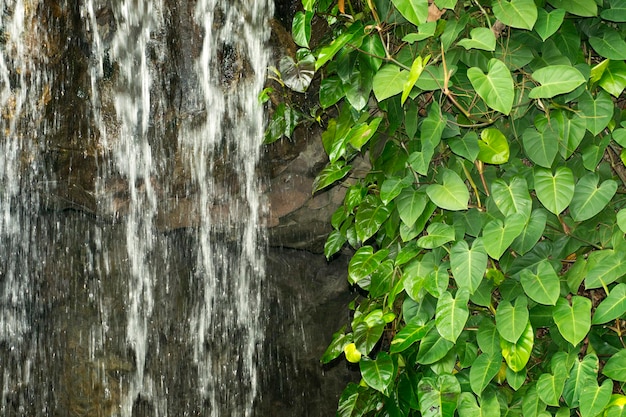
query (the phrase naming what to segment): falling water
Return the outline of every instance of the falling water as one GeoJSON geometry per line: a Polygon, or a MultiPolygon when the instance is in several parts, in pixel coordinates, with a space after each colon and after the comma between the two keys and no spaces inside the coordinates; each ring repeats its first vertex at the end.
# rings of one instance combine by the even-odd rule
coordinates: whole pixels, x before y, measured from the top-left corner
{"type": "Polygon", "coordinates": [[[201,0],[186,2],[167,0],[86,0],[77,4],[68,1],[0,0],[0,339],[0,415],[141,416],[253,416],[260,396],[264,260],[262,180],[257,173],[265,117],[256,98],[263,86],[268,57],[266,49],[272,5],[270,0],[201,0]]]}

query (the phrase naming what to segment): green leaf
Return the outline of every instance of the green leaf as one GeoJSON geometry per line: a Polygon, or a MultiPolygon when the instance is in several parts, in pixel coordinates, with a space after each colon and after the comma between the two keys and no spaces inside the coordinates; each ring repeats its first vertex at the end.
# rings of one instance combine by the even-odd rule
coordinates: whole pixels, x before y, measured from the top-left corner
{"type": "Polygon", "coordinates": [[[586,132],[586,124],[584,119],[576,115],[570,116],[569,112],[566,112],[562,110],[556,110],[551,113],[551,118],[552,130],[556,131],[560,143],[559,150],[563,158],[567,159],[576,151],[586,132]]]}
{"type": "Polygon", "coordinates": [[[544,41],[554,34],[561,26],[563,22],[565,14],[565,10],[561,9],[556,9],[550,12],[549,12],[543,8],[539,8],[538,13],[537,20],[534,29],[544,41]]]}
{"type": "Polygon", "coordinates": [[[392,2],[395,7],[402,15],[405,18],[410,22],[417,26],[418,26],[426,22],[428,17],[428,0],[392,0],[392,2]]]}
{"type": "Polygon", "coordinates": [[[454,344],[448,340],[442,338],[437,329],[432,329],[422,340],[420,343],[419,349],[416,360],[420,364],[427,365],[435,363],[445,357],[447,353],[451,350],[454,344]]]}
{"type": "Polygon", "coordinates": [[[581,360],[576,359],[564,387],[563,397],[570,408],[578,408],[580,396],[584,388],[592,384],[597,385],[596,379],[599,367],[598,357],[594,354],[588,354],[581,360]]]}
{"type": "Polygon", "coordinates": [[[579,16],[588,17],[597,16],[597,6],[595,1],[591,0],[548,0],[549,3],[556,8],[560,8],[572,14],[579,16]]]}
{"type": "Polygon", "coordinates": [[[499,417],[501,412],[499,403],[494,391],[488,389],[480,398],[480,408],[477,404],[475,396],[469,392],[462,392],[459,397],[458,408],[459,417],[499,417]]]}
{"type": "Polygon", "coordinates": [[[438,299],[435,318],[436,327],[441,337],[454,343],[462,331],[469,316],[468,304],[469,298],[469,291],[462,289],[457,292],[455,299],[447,290],[438,299]]]}
{"type": "Polygon", "coordinates": [[[402,93],[404,84],[407,82],[410,72],[401,70],[396,64],[386,64],[377,72],[373,79],[373,91],[376,98],[379,102],[393,96],[402,93]]]}
{"type": "Polygon", "coordinates": [[[507,216],[518,213],[523,215],[527,219],[531,216],[532,202],[528,189],[527,181],[522,176],[514,176],[508,185],[504,180],[500,179],[495,180],[491,185],[491,191],[493,199],[501,213],[507,216]]]}
{"type": "Polygon", "coordinates": [[[321,107],[325,109],[332,106],[345,96],[345,93],[343,89],[342,81],[336,76],[330,76],[322,80],[319,91],[319,99],[321,107]]]}
{"type": "Polygon", "coordinates": [[[417,81],[425,68],[427,63],[430,59],[430,55],[427,55],[424,59],[420,56],[415,58],[411,67],[408,78],[403,87],[401,102],[404,105],[405,102],[417,81]]]}
{"type": "Polygon", "coordinates": [[[429,108],[428,115],[423,121],[421,127],[421,134],[420,138],[422,143],[422,149],[426,148],[434,150],[439,145],[443,131],[446,125],[446,118],[442,114],[440,107],[436,102],[433,102],[429,108]]]}
{"type": "Polygon", "coordinates": [[[391,342],[390,349],[390,353],[399,353],[405,350],[417,342],[423,339],[426,334],[431,330],[434,325],[434,321],[429,321],[423,324],[420,319],[415,321],[411,321],[395,335],[391,342]]]}
{"type": "Polygon", "coordinates": [[[325,364],[328,363],[338,357],[343,353],[344,347],[353,341],[351,335],[345,335],[345,325],[344,328],[337,332],[333,334],[333,338],[331,342],[324,353],[320,361],[325,364]]]}
{"type": "Polygon", "coordinates": [[[502,362],[502,357],[499,351],[495,354],[489,354],[483,353],[479,355],[470,368],[469,377],[470,385],[472,390],[476,395],[481,396],[482,392],[496,375],[500,369],[502,362]]]}
{"type": "Polygon", "coordinates": [[[386,324],[382,317],[383,317],[381,309],[371,313],[365,318],[360,318],[356,323],[352,322],[353,334],[353,341],[358,351],[364,355],[366,355],[370,353],[379,341],[384,331],[386,324]]]}
{"type": "Polygon", "coordinates": [[[380,199],[372,195],[368,195],[358,208],[355,218],[355,227],[358,239],[362,242],[364,242],[376,233],[391,213],[391,210],[380,201],[380,199]]]}
{"type": "Polygon", "coordinates": [[[324,253],[327,259],[328,259],[342,248],[347,241],[347,236],[339,230],[333,230],[329,235],[325,243],[324,249],[324,253]]]}
{"type": "Polygon", "coordinates": [[[452,273],[459,289],[467,289],[471,295],[477,290],[483,278],[487,266],[488,258],[487,253],[482,242],[482,238],[477,238],[472,244],[471,250],[465,240],[458,241],[450,250],[450,261],[452,273]]]}
{"type": "Polygon", "coordinates": [[[511,245],[511,248],[519,254],[523,255],[530,251],[540,239],[544,232],[547,220],[547,212],[543,209],[536,209],[531,213],[530,218],[524,229],[511,245]]]}
{"type": "Polygon", "coordinates": [[[368,142],[376,132],[380,123],[383,119],[381,117],[374,118],[369,124],[364,123],[354,126],[347,135],[347,139],[354,148],[358,150],[368,142]]]}
{"type": "Polygon", "coordinates": [[[516,343],[511,343],[500,336],[500,346],[502,355],[510,369],[515,372],[519,372],[523,370],[528,362],[532,351],[534,339],[534,331],[529,321],[522,335],[516,343]]]}
{"type": "Polygon", "coordinates": [[[459,41],[457,43],[459,46],[463,46],[466,50],[473,49],[477,49],[489,51],[495,51],[496,43],[496,39],[494,34],[491,29],[482,27],[478,27],[471,30],[470,34],[470,38],[466,38],[459,41]]]}
{"type": "Polygon", "coordinates": [[[619,352],[611,356],[605,365],[602,372],[604,375],[614,380],[623,382],[626,381],[626,349],[621,349],[619,352]]]}
{"type": "Polygon", "coordinates": [[[452,417],[457,407],[457,400],[461,391],[461,387],[455,376],[451,375],[442,375],[436,378],[432,377],[428,377],[422,378],[418,384],[418,393],[420,409],[422,417],[452,417]]]}
{"type": "Polygon", "coordinates": [[[373,391],[368,388],[362,387],[357,384],[349,383],[347,387],[344,390],[339,400],[337,413],[336,417],[361,417],[370,411],[375,410],[379,400],[376,395],[371,395],[376,391],[373,391]]]}
{"type": "Polygon", "coordinates": [[[416,191],[412,188],[408,188],[403,190],[395,200],[397,209],[402,222],[408,226],[413,226],[419,217],[423,213],[429,198],[423,188],[416,191]]]}
{"type": "Polygon", "coordinates": [[[587,298],[579,296],[572,296],[571,303],[565,298],[559,297],[553,311],[553,318],[561,335],[566,340],[574,346],[577,346],[587,335],[591,326],[591,301],[587,298]]]}
{"type": "Polygon", "coordinates": [[[574,195],[574,191],[575,187],[573,173],[568,167],[561,166],[556,169],[554,175],[550,170],[542,168],[536,168],[534,171],[534,183],[537,196],[540,202],[553,214],[558,215],[569,205],[574,195]]]}
{"type": "Polygon", "coordinates": [[[344,161],[337,161],[337,162],[327,165],[318,175],[315,179],[313,185],[313,193],[314,193],[331,185],[337,181],[345,177],[351,170],[353,166],[347,165],[346,166],[344,161]]]}
{"type": "Polygon", "coordinates": [[[586,128],[595,136],[596,136],[607,127],[613,116],[614,106],[613,102],[608,93],[601,91],[597,94],[595,101],[589,92],[585,91],[579,100],[579,107],[586,122],[586,128]]]}
{"type": "Polygon", "coordinates": [[[615,97],[618,98],[622,93],[626,87],[626,63],[623,61],[609,61],[609,62],[600,79],[598,85],[615,97]]]}
{"type": "Polygon", "coordinates": [[[606,180],[598,187],[599,176],[595,173],[589,173],[580,179],[576,185],[574,194],[570,206],[570,212],[574,221],[583,221],[592,218],[606,207],[617,191],[617,183],[613,180],[606,180]]]}
{"type": "Polygon", "coordinates": [[[492,10],[497,19],[506,25],[511,27],[530,30],[532,29],[537,19],[537,8],[533,0],[511,0],[510,2],[506,0],[494,0],[492,4],[492,10]]]}
{"type": "Polygon", "coordinates": [[[545,373],[540,376],[537,381],[537,393],[542,401],[551,406],[558,406],[560,398],[564,388],[565,382],[568,376],[565,368],[562,366],[553,371],[553,374],[549,374],[545,373]]]}
{"type": "Polygon", "coordinates": [[[590,289],[604,287],[610,284],[619,278],[626,274],[626,258],[618,251],[611,249],[595,251],[589,253],[585,281],[585,288],[590,289]]]}
{"type": "Polygon", "coordinates": [[[626,311],[626,284],[620,283],[613,288],[608,296],[599,304],[594,313],[592,324],[603,324],[621,317],[626,311]]]}
{"type": "Polygon", "coordinates": [[[308,48],[311,35],[311,23],[313,15],[313,12],[310,11],[306,12],[298,11],[294,16],[292,23],[292,33],[294,42],[298,45],[302,47],[308,48]]]}
{"type": "Polygon", "coordinates": [[[386,178],[383,182],[381,186],[380,192],[380,196],[382,203],[386,205],[393,200],[406,188],[410,186],[412,181],[410,177],[400,178],[392,176],[386,178]]]}
{"type": "Polygon", "coordinates": [[[600,15],[603,19],[616,22],[626,22],[626,0],[609,0],[610,6],[602,11],[600,15]]]}
{"type": "Polygon", "coordinates": [[[517,213],[506,217],[504,223],[499,219],[494,219],[487,223],[483,229],[483,239],[485,248],[490,257],[494,259],[499,259],[516,238],[517,238],[524,229],[526,222],[525,215],[517,213]]]}
{"type": "Polygon", "coordinates": [[[382,64],[385,53],[385,49],[380,37],[376,36],[366,36],[363,40],[360,49],[365,53],[359,56],[359,61],[366,64],[372,72],[378,71],[382,64]]]}
{"type": "Polygon", "coordinates": [[[453,138],[448,140],[448,144],[451,150],[456,154],[466,159],[471,162],[475,161],[479,153],[480,149],[478,143],[478,138],[475,132],[470,131],[462,138],[453,138]]]}
{"type": "Polygon", "coordinates": [[[315,71],[319,70],[323,66],[335,56],[345,45],[356,37],[360,37],[364,35],[364,29],[363,24],[357,21],[349,27],[349,29],[342,33],[329,44],[320,48],[315,65],[315,71]]]}
{"type": "Polygon", "coordinates": [[[529,98],[533,99],[542,98],[549,98],[570,92],[585,82],[586,80],[582,73],[577,69],[571,66],[565,65],[551,65],[539,69],[532,74],[532,78],[542,85],[534,88],[529,92],[529,98]]]}
{"type": "Polygon", "coordinates": [[[525,296],[521,296],[516,299],[515,305],[513,305],[508,301],[504,300],[500,302],[496,311],[496,327],[501,337],[505,340],[512,343],[516,343],[524,333],[529,322],[529,314],[527,306],[527,300],[525,296]]]}
{"type": "Polygon", "coordinates": [[[443,184],[431,184],[426,188],[426,192],[433,203],[439,207],[448,210],[456,211],[457,210],[466,210],[468,206],[469,196],[469,192],[465,184],[456,172],[448,169],[444,169],[443,174],[443,184]]]}
{"type": "Polygon", "coordinates": [[[505,136],[496,128],[490,128],[482,130],[481,134],[481,139],[478,143],[480,151],[477,158],[482,161],[489,164],[503,164],[508,162],[510,154],[509,145],[505,136]]]}
{"type": "Polygon", "coordinates": [[[375,360],[364,357],[362,359],[359,363],[360,370],[364,381],[372,388],[385,394],[395,378],[396,371],[396,367],[392,358],[385,351],[379,352],[375,360]]]}
{"type": "Polygon", "coordinates": [[[605,27],[601,37],[591,36],[588,41],[596,52],[603,57],[613,60],[626,60],[626,42],[623,37],[615,30],[611,28],[605,27]]]}
{"type": "Polygon", "coordinates": [[[551,168],[559,148],[559,136],[548,124],[540,132],[534,128],[527,128],[522,135],[522,142],[527,155],[535,164],[545,168],[551,168]]]}
{"type": "Polygon", "coordinates": [[[348,281],[352,284],[357,284],[361,281],[369,277],[376,269],[383,260],[387,257],[389,250],[386,249],[380,250],[374,253],[374,249],[370,246],[363,246],[357,250],[350,261],[348,269],[348,281]]]}
{"type": "Polygon", "coordinates": [[[622,232],[626,233],[626,209],[622,209],[617,212],[616,217],[617,222],[618,226],[622,232]]]}
{"type": "Polygon", "coordinates": [[[420,237],[417,242],[418,246],[427,249],[433,249],[441,246],[444,244],[454,240],[455,236],[455,230],[453,226],[442,223],[434,222],[427,227],[427,235],[420,237]]]}
{"type": "Polygon", "coordinates": [[[474,67],[468,69],[467,75],[472,85],[478,94],[490,108],[508,115],[511,111],[515,94],[513,80],[510,71],[503,62],[493,57],[489,62],[488,71],[486,76],[480,68],[474,67]]]}
{"type": "Polygon", "coordinates": [[[541,304],[551,305],[555,305],[560,294],[560,283],[559,278],[551,264],[546,259],[537,265],[537,272],[536,274],[527,269],[522,270],[520,274],[520,281],[525,292],[531,299],[541,304]]]}
{"type": "Polygon", "coordinates": [[[348,82],[342,85],[347,100],[356,111],[361,111],[366,107],[372,90],[372,78],[368,70],[362,69],[361,70],[355,69],[351,72],[348,82]]]}
{"type": "Polygon", "coordinates": [[[613,382],[610,380],[605,380],[599,388],[597,382],[593,381],[589,386],[584,387],[580,397],[580,411],[581,417],[595,417],[601,413],[609,403],[613,389],[613,382]]]}
{"type": "Polygon", "coordinates": [[[435,33],[437,26],[437,22],[429,22],[422,24],[418,26],[418,33],[410,33],[406,35],[401,40],[410,44],[432,37],[435,33]]]}
{"type": "Polygon", "coordinates": [[[543,413],[546,409],[546,405],[539,397],[537,390],[536,384],[532,384],[524,396],[522,402],[522,411],[524,417],[543,417],[543,413]]]}

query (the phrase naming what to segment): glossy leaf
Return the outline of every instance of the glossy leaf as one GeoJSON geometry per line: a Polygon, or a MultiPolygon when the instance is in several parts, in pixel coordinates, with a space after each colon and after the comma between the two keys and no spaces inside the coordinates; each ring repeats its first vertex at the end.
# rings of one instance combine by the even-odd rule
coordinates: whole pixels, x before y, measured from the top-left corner
{"type": "Polygon", "coordinates": [[[373,323],[368,323],[362,320],[353,326],[353,338],[356,349],[364,355],[368,355],[374,348],[379,341],[384,331],[386,323],[381,318],[379,320],[373,323]]]}
{"type": "Polygon", "coordinates": [[[611,394],[613,389],[613,382],[610,380],[606,380],[598,387],[597,382],[593,381],[590,385],[586,386],[583,390],[580,397],[580,411],[581,417],[595,417],[602,412],[609,402],[611,398],[611,394]]]}
{"type": "Polygon", "coordinates": [[[431,223],[428,227],[425,236],[420,237],[417,241],[418,246],[428,249],[433,249],[441,246],[444,244],[454,240],[455,236],[455,231],[453,226],[442,223],[431,223]]]}
{"type": "Polygon", "coordinates": [[[586,81],[582,73],[577,69],[571,66],[563,65],[551,65],[539,69],[532,74],[532,78],[542,85],[532,89],[529,94],[529,98],[533,99],[542,98],[550,98],[554,96],[571,92],[586,81]]]}
{"type": "Polygon", "coordinates": [[[315,71],[319,70],[322,67],[336,55],[345,45],[356,37],[363,36],[363,26],[360,22],[356,22],[347,30],[338,36],[329,44],[321,48],[318,53],[317,59],[315,63],[315,71]]]}
{"type": "Polygon", "coordinates": [[[609,61],[609,62],[598,83],[602,88],[616,98],[620,96],[626,87],[626,62],[622,61],[609,61]]]}
{"type": "Polygon", "coordinates": [[[394,177],[387,177],[381,186],[380,193],[380,197],[383,204],[386,205],[400,195],[403,190],[411,185],[411,178],[409,177],[402,178],[394,177]]]}
{"type": "Polygon", "coordinates": [[[575,188],[573,175],[570,169],[561,165],[555,170],[554,175],[549,169],[537,168],[534,171],[534,184],[537,197],[544,206],[552,213],[558,215],[569,205],[573,197],[575,188]]]}
{"type": "Polygon", "coordinates": [[[472,85],[478,94],[490,108],[505,114],[509,114],[512,108],[514,97],[514,86],[510,71],[502,61],[492,58],[489,62],[488,71],[485,75],[480,68],[474,67],[468,69],[467,75],[472,85]]]}
{"type": "Polygon", "coordinates": [[[316,178],[313,184],[313,192],[315,192],[325,188],[333,184],[337,181],[343,178],[350,172],[352,168],[350,165],[345,165],[344,161],[337,161],[337,162],[330,164],[324,168],[316,178]]]}
{"type": "Polygon", "coordinates": [[[451,350],[454,344],[440,335],[437,329],[433,329],[421,340],[418,353],[416,359],[418,363],[425,365],[433,364],[445,357],[447,353],[451,350]]]}
{"type": "Polygon", "coordinates": [[[435,319],[436,327],[441,337],[454,343],[462,331],[469,316],[468,304],[469,298],[469,292],[466,290],[459,290],[454,298],[447,290],[441,295],[437,303],[435,319]]]}
{"type": "Polygon", "coordinates": [[[432,202],[441,208],[454,211],[467,209],[469,198],[469,192],[465,184],[456,172],[448,169],[445,169],[443,173],[443,179],[442,184],[431,184],[425,189],[432,202]]]}
{"type": "Polygon", "coordinates": [[[471,249],[466,241],[462,240],[456,243],[450,250],[450,261],[452,273],[459,289],[467,289],[471,295],[477,290],[483,278],[487,266],[488,256],[480,237],[472,243],[471,249]]]}
{"type": "Polygon", "coordinates": [[[588,386],[598,384],[596,382],[599,366],[598,357],[594,354],[587,354],[582,360],[576,359],[570,372],[563,391],[563,397],[568,405],[573,408],[578,407],[581,394],[584,388],[588,386]]]}
{"type": "Polygon", "coordinates": [[[509,342],[500,336],[500,346],[503,358],[504,358],[509,368],[515,372],[519,372],[524,369],[530,358],[534,342],[534,331],[529,321],[526,327],[520,338],[514,343],[509,342]]]}
{"type": "Polygon", "coordinates": [[[560,295],[560,283],[559,278],[551,264],[546,260],[537,265],[537,272],[535,273],[527,269],[522,270],[520,274],[520,281],[525,292],[531,299],[541,304],[551,305],[555,305],[560,295]]]}
{"type": "Polygon", "coordinates": [[[583,221],[592,218],[606,207],[617,191],[617,183],[612,180],[606,180],[598,187],[599,178],[597,174],[593,173],[589,173],[580,179],[576,185],[574,194],[570,206],[570,212],[574,220],[579,221],[583,221]]]}
{"type": "Polygon", "coordinates": [[[489,28],[480,27],[470,30],[470,38],[463,39],[457,43],[459,46],[463,46],[466,50],[473,49],[477,49],[489,51],[494,51],[496,46],[496,39],[494,34],[489,28]]]}
{"type": "Polygon", "coordinates": [[[619,352],[611,356],[606,363],[602,371],[604,375],[616,381],[626,382],[626,349],[621,349],[619,352]]]}
{"type": "Polygon", "coordinates": [[[368,388],[362,387],[357,384],[349,383],[341,395],[338,406],[337,417],[358,417],[364,415],[370,411],[375,410],[379,400],[376,396],[372,395],[372,391],[368,388]]]}
{"type": "Polygon", "coordinates": [[[544,41],[554,34],[561,26],[563,22],[565,14],[565,10],[561,9],[556,9],[549,12],[542,8],[541,7],[538,11],[537,19],[535,24],[534,29],[544,41]]]}
{"type": "Polygon", "coordinates": [[[484,354],[479,355],[472,365],[470,369],[469,377],[471,389],[476,395],[480,396],[483,391],[499,371],[502,363],[502,357],[499,351],[495,354],[484,354]]]}
{"type": "Polygon", "coordinates": [[[364,242],[375,234],[380,228],[384,222],[390,215],[391,211],[387,206],[383,205],[379,198],[369,195],[360,205],[356,214],[355,221],[355,227],[358,239],[362,242],[364,242]]]}
{"type": "Polygon", "coordinates": [[[401,93],[404,85],[407,81],[409,76],[409,72],[402,70],[396,64],[386,64],[377,72],[373,79],[373,91],[375,96],[378,101],[382,101],[388,98],[401,93]]]}
{"type": "Polygon", "coordinates": [[[337,76],[331,76],[333,77],[328,77],[322,80],[319,91],[319,98],[320,104],[324,110],[325,109],[335,104],[342,98],[346,95],[343,89],[342,82],[337,76]]]}
{"type": "Polygon", "coordinates": [[[553,370],[552,374],[545,373],[541,375],[537,381],[537,393],[542,401],[551,406],[559,406],[559,400],[563,391],[567,377],[567,371],[562,365],[553,370]]]}
{"type": "Polygon", "coordinates": [[[626,274],[626,258],[619,252],[612,249],[607,249],[593,252],[589,254],[587,265],[587,270],[585,278],[585,288],[590,289],[603,287],[610,284],[626,274]]]}
{"type": "Polygon", "coordinates": [[[345,334],[345,327],[337,332],[333,334],[333,338],[331,342],[328,346],[321,359],[321,362],[325,364],[335,359],[340,356],[343,352],[346,345],[352,342],[352,337],[345,334]]]}
{"type": "Polygon", "coordinates": [[[597,16],[597,6],[595,1],[583,0],[549,0],[549,3],[556,8],[560,8],[570,13],[579,16],[588,17],[597,16]]]}
{"type": "Polygon", "coordinates": [[[423,323],[419,320],[415,322],[411,321],[396,334],[391,342],[390,349],[390,353],[399,353],[405,350],[417,342],[423,339],[426,334],[434,327],[434,321],[430,321],[423,323]]]}
{"type": "Polygon", "coordinates": [[[297,45],[308,48],[311,35],[311,21],[313,16],[313,12],[304,12],[298,11],[294,16],[292,23],[292,32],[294,41],[297,45]]]}
{"type": "Polygon", "coordinates": [[[430,58],[430,55],[427,55],[424,59],[420,56],[415,58],[411,67],[407,80],[404,85],[402,92],[401,103],[404,104],[408,97],[415,84],[424,70],[430,58]]]}
{"type": "Polygon", "coordinates": [[[533,0],[513,0],[509,1],[505,0],[495,0],[492,4],[493,13],[501,22],[508,26],[516,28],[531,30],[535,24],[537,17],[537,8],[533,0]]]}
{"type": "Polygon", "coordinates": [[[418,384],[418,393],[420,409],[422,417],[452,417],[457,407],[457,399],[461,392],[461,387],[455,376],[451,375],[442,375],[436,378],[432,377],[426,377],[420,380],[418,384]]]}
{"type": "Polygon", "coordinates": [[[417,26],[426,22],[428,15],[428,0],[392,0],[393,4],[400,13],[410,22],[417,26]]]}
{"type": "Polygon", "coordinates": [[[556,110],[551,113],[551,122],[552,130],[555,130],[559,139],[559,151],[562,157],[567,159],[576,151],[582,140],[586,131],[586,121],[581,117],[573,116],[567,112],[560,110],[556,110]]]}
{"type": "Polygon", "coordinates": [[[411,188],[407,189],[404,189],[396,199],[396,204],[399,215],[403,223],[409,226],[413,226],[424,210],[428,201],[428,197],[425,191],[422,189],[416,191],[411,188]]]}
{"type": "Polygon", "coordinates": [[[389,251],[385,249],[374,252],[374,249],[370,246],[363,246],[357,250],[351,259],[348,269],[348,279],[351,284],[357,284],[361,281],[369,277],[387,256],[389,251]]]}
{"type": "Polygon", "coordinates": [[[592,324],[602,324],[617,319],[626,313],[626,283],[621,283],[612,288],[608,296],[597,306],[592,319],[592,324]]]}
{"type": "Polygon", "coordinates": [[[505,340],[511,343],[516,343],[524,333],[529,322],[529,315],[526,297],[521,296],[516,299],[514,306],[507,300],[501,301],[496,311],[496,327],[500,336],[505,340]]]}
{"type": "Polygon", "coordinates": [[[501,213],[508,216],[518,213],[529,219],[532,209],[532,201],[528,189],[527,181],[522,176],[517,176],[512,178],[508,184],[504,180],[500,179],[495,180],[491,185],[491,193],[493,199],[501,213]]]}
{"type": "Polygon", "coordinates": [[[506,217],[504,223],[498,219],[492,220],[485,225],[483,231],[483,240],[485,248],[490,257],[494,259],[499,259],[524,229],[526,222],[525,216],[519,213],[515,213],[506,217]]]}
{"type": "Polygon", "coordinates": [[[489,128],[483,130],[481,133],[481,137],[478,143],[479,147],[479,153],[477,157],[479,160],[489,164],[503,164],[508,162],[510,154],[509,145],[505,136],[496,128],[489,128]]]}
{"type": "Polygon", "coordinates": [[[553,318],[562,337],[574,346],[578,345],[587,335],[591,326],[591,301],[587,298],[579,296],[571,296],[571,305],[567,299],[560,297],[557,302],[553,310],[553,318]]]}
{"type": "Polygon", "coordinates": [[[367,385],[374,389],[383,393],[387,392],[388,388],[394,380],[396,372],[396,367],[391,356],[385,352],[379,352],[375,360],[364,357],[359,364],[362,376],[367,385]]]}
{"type": "Polygon", "coordinates": [[[458,411],[459,417],[498,417],[501,415],[500,406],[495,392],[487,390],[480,398],[480,408],[477,403],[475,396],[468,392],[462,392],[459,397],[458,406],[458,411]]]}
{"type": "Polygon", "coordinates": [[[535,209],[531,214],[529,219],[526,225],[518,237],[511,243],[511,248],[519,254],[524,255],[532,249],[542,236],[546,226],[547,220],[547,212],[543,209],[535,209]]]}

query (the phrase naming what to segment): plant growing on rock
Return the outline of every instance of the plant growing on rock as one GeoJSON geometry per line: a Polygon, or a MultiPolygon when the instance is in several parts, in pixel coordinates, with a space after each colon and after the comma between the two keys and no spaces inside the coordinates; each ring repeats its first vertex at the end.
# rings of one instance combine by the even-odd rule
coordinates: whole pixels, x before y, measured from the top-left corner
{"type": "Polygon", "coordinates": [[[315,182],[315,192],[348,178],[354,157],[365,154],[372,164],[368,174],[348,188],[344,202],[330,220],[334,229],[326,241],[325,254],[330,258],[347,244],[354,249],[348,272],[349,283],[358,289],[351,323],[335,334],[321,361],[327,363],[343,356],[360,367],[362,382],[346,386],[338,406],[337,416],[583,416],[626,416],[626,345],[623,338],[626,328],[626,199],[626,126],[623,91],[626,85],[626,3],[622,0],[378,0],[354,1],[302,0],[303,10],[293,19],[293,39],[304,49],[298,54],[320,79],[319,104],[327,113],[323,143],[330,160],[315,182]],[[311,49],[311,22],[323,18],[328,24],[328,34],[311,49]]]}

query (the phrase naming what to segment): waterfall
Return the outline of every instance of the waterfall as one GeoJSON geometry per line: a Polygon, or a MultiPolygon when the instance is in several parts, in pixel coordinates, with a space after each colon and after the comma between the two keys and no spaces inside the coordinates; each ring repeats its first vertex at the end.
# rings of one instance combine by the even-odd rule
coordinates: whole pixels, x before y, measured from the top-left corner
{"type": "Polygon", "coordinates": [[[273,10],[272,0],[86,0],[76,3],[64,0],[0,0],[0,347],[0,416],[29,415],[169,416],[198,415],[217,417],[253,416],[261,395],[265,254],[263,180],[257,172],[264,126],[264,113],[257,97],[264,85],[268,58],[269,19],[273,10]]]}

